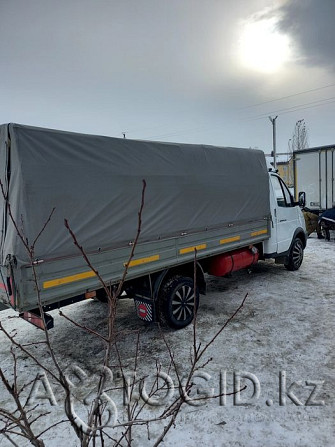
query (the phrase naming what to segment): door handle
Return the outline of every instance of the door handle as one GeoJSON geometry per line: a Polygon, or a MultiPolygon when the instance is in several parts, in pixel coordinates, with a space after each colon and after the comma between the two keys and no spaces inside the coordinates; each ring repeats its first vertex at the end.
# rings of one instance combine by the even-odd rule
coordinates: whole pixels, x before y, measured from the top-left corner
{"type": "Polygon", "coordinates": [[[284,222],[288,220],[286,219],[283,219],[279,220],[279,222],[284,222]]]}

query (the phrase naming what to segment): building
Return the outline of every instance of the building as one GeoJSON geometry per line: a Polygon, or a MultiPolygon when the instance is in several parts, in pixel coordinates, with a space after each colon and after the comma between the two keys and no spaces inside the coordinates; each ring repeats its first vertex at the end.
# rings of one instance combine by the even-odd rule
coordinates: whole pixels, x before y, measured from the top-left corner
{"type": "MultiPolygon", "coordinates": [[[[288,187],[292,187],[294,186],[293,163],[293,158],[290,154],[286,154],[284,155],[277,155],[276,158],[276,165],[278,172],[280,176],[284,181],[288,187]]],[[[268,161],[273,167],[273,158],[270,154],[265,156],[268,157],[268,161]]]]}

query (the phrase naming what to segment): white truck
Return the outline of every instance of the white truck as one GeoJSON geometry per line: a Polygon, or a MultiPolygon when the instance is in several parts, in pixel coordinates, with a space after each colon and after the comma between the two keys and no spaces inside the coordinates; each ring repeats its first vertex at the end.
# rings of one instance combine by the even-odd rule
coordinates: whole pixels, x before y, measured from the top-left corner
{"type": "Polygon", "coordinates": [[[324,146],[305,149],[294,152],[293,163],[295,191],[295,197],[298,197],[301,192],[305,192],[306,202],[306,207],[315,213],[320,214],[325,210],[335,206],[335,198],[334,177],[335,163],[334,158],[335,145],[324,146]]]}
{"type": "Polygon", "coordinates": [[[182,328],[191,323],[200,294],[206,293],[206,274],[222,276],[252,265],[261,259],[274,258],[289,270],[297,270],[302,262],[306,239],[304,219],[300,209],[282,180],[267,169],[264,153],[258,150],[140,141],[72,133],[13,124],[0,125],[0,176],[4,192],[0,200],[2,228],[0,252],[0,301],[18,311],[22,317],[40,327],[46,322],[48,329],[54,325],[47,311],[88,297],[103,299],[103,291],[96,275],[87,265],[64,226],[64,218],[68,221],[94,267],[108,284],[119,284],[137,232],[137,218],[140,205],[143,178],[147,183],[140,235],[134,257],[129,264],[124,290],[134,300],[138,316],[146,321],[160,321],[174,328],[182,328]],[[33,241],[45,224],[51,209],[55,207],[55,212],[39,238],[34,250],[34,259],[29,259],[10,216],[8,204],[13,218],[28,240],[33,241]],[[32,278],[32,264],[36,270],[45,319],[39,314],[35,283],[32,278]],[[195,250],[196,254],[197,287],[194,300],[193,281],[195,250]]]}

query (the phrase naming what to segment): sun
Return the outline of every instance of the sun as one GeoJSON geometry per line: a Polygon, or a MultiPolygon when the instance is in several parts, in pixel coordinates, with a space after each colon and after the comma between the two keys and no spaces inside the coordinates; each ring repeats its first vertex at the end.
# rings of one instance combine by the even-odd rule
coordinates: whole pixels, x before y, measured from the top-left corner
{"type": "Polygon", "coordinates": [[[239,42],[239,54],[240,62],[247,68],[267,73],[273,73],[279,70],[290,58],[290,41],[288,36],[280,33],[276,26],[277,22],[276,18],[272,18],[252,22],[248,22],[243,25],[242,33],[239,42]]]}

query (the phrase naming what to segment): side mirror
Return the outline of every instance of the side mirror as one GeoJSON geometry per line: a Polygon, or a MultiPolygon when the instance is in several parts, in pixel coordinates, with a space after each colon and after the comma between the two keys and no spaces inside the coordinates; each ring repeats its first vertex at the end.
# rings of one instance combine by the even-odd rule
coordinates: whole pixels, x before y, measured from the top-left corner
{"type": "Polygon", "coordinates": [[[304,192],[299,192],[298,197],[298,203],[300,207],[304,208],[306,204],[306,193],[304,192]]]}

